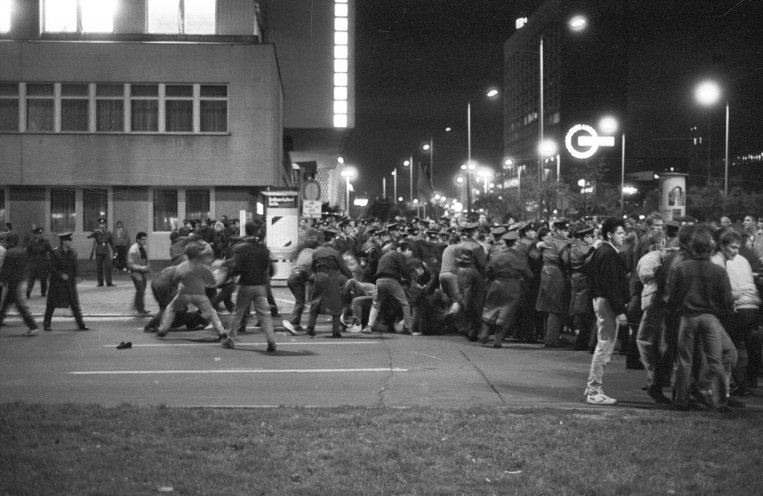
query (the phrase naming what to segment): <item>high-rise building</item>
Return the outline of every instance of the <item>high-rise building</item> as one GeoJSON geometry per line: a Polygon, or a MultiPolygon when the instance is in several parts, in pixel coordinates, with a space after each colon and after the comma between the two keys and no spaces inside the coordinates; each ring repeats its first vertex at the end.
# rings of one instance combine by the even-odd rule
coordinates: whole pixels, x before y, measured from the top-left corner
{"type": "Polygon", "coordinates": [[[121,219],[129,232],[148,231],[154,258],[168,254],[168,235],[182,219],[237,217],[240,210],[262,214],[263,190],[296,187],[299,176],[292,163],[310,160],[322,165],[335,163],[347,131],[354,126],[353,2],[349,0],[193,0],[0,0],[0,218],[21,231],[38,224],[51,233],[73,231],[82,256],[89,254],[86,235],[102,217],[111,225],[121,219]]]}

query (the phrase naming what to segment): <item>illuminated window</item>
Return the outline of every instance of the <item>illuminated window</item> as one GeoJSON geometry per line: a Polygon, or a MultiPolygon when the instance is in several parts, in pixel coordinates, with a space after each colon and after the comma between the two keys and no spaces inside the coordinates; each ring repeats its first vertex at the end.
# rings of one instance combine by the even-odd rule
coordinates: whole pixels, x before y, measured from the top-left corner
{"type": "Polygon", "coordinates": [[[210,217],[210,191],[205,189],[206,190],[186,190],[186,213],[185,217],[189,219],[206,219],[210,217]]]}
{"type": "Polygon", "coordinates": [[[96,131],[101,132],[124,132],[124,86],[121,84],[96,84],[96,131]]]}
{"type": "Polygon", "coordinates": [[[89,84],[61,84],[61,131],[89,131],[89,84]]]}
{"type": "Polygon", "coordinates": [[[131,131],[154,132],[158,131],[159,115],[159,86],[155,84],[134,84],[130,86],[130,113],[131,131]]]}
{"type": "Polygon", "coordinates": [[[12,6],[12,0],[0,0],[0,33],[5,33],[9,32],[11,28],[12,6]]]}
{"type": "Polygon", "coordinates": [[[216,0],[148,0],[148,31],[152,33],[183,34],[216,34],[216,0]]]}
{"type": "Polygon", "coordinates": [[[349,50],[349,9],[348,0],[335,0],[334,21],[334,82],[333,115],[333,126],[341,128],[348,126],[348,94],[349,50]]]}
{"type": "Polygon", "coordinates": [[[19,132],[19,91],[17,83],[0,83],[0,132],[4,131],[19,132]]]}
{"type": "Polygon", "coordinates": [[[72,189],[51,189],[50,204],[50,231],[56,233],[75,231],[76,214],[75,205],[75,191],[72,189]]]}
{"type": "Polygon", "coordinates": [[[44,0],[43,5],[43,32],[113,32],[113,19],[117,0],[44,0]]]}
{"type": "Polygon", "coordinates": [[[26,85],[27,131],[33,132],[54,130],[54,85],[51,83],[31,83],[26,85]]]}

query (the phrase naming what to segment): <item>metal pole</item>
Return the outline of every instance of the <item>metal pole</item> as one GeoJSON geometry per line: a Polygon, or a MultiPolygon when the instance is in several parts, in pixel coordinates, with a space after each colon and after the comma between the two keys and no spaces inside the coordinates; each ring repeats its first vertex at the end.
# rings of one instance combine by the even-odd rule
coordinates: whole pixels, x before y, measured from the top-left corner
{"type": "Polygon", "coordinates": [[[623,131],[622,135],[621,152],[621,180],[620,189],[621,193],[620,198],[620,217],[624,216],[624,189],[625,167],[625,134],[623,131]]]}
{"type": "Polygon", "coordinates": [[[383,198],[386,198],[386,177],[383,177],[383,198]]]}
{"type": "Polygon", "coordinates": [[[544,139],[544,74],[543,67],[544,63],[543,48],[543,39],[541,34],[539,44],[539,107],[538,111],[539,117],[539,124],[538,159],[538,220],[542,219],[542,214],[543,192],[542,188],[543,184],[543,157],[540,145],[544,139]]]}
{"type": "Polygon", "coordinates": [[[470,176],[469,167],[471,163],[471,103],[469,100],[467,107],[467,123],[468,145],[468,155],[466,167],[467,191],[467,215],[471,210],[471,193],[470,176]]]}
{"type": "Polygon", "coordinates": [[[434,152],[433,141],[433,137],[430,137],[430,168],[429,172],[430,176],[430,185],[433,191],[434,191],[435,187],[434,186],[434,173],[433,166],[434,158],[433,160],[434,152]]]}
{"type": "Polygon", "coordinates": [[[349,176],[346,176],[346,210],[345,214],[349,216],[350,208],[350,181],[349,176]]]}
{"type": "Polygon", "coordinates": [[[729,123],[730,115],[729,108],[729,104],[727,101],[726,105],[725,120],[725,147],[724,170],[724,189],[723,208],[722,210],[725,217],[726,211],[726,206],[728,198],[728,180],[729,158],[729,123]]]}
{"type": "Polygon", "coordinates": [[[397,167],[395,167],[392,174],[394,179],[393,180],[393,184],[394,200],[393,204],[397,204],[398,199],[397,186],[397,167]]]}
{"type": "Polygon", "coordinates": [[[556,154],[556,198],[557,208],[559,208],[562,217],[564,217],[564,212],[563,199],[560,188],[561,187],[560,176],[561,171],[560,160],[560,154],[556,154]]]}
{"type": "Polygon", "coordinates": [[[413,204],[413,169],[414,167],[413,158],[411,154],[409,164],[410,164],[409,191],[409,198],[412,206],[413,204]]]}

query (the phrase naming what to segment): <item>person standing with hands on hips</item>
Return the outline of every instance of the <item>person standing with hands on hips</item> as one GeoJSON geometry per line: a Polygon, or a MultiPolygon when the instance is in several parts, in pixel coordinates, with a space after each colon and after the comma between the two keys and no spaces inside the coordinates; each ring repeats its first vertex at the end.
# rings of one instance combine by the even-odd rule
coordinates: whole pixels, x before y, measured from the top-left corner
{"type": "Polygon", "coordinates": [[[618,326],[627,326],[626,307],[630,297],[626,269],[619,253],[626,235],[623,219],[607,218],[602,225],[602,236],[604,240],[599,244],[590,261],[591,291],[596,319],[596,325],[598,341],[592,359],[585,394],[587,403],[597,405],[613,405],[618,401],[606,395],[602,389],[604,370],[613,353],[617,337],[618,326]]]}
{"type": "Polygon", "coordinates": [[[139,232],[136,236],[136,242],[130,248],[127,258],[127,267],[136,290],[134,302],[134,307],[140,316],[145,317],[150,314],[145,307],[145,293],[147,285],[147,274],[150,273],[150,264],[146,248],[147,236],[146,232],[139,232]]]}

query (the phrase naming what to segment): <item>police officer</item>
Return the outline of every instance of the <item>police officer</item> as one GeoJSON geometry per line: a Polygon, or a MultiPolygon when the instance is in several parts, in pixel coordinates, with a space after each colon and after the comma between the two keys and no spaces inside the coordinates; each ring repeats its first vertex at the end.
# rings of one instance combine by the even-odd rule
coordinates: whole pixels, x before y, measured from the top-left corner
{"type": "Polygon", "coordinates": [[[90,258],[91,260],[95,254],[96,259],[96,269],[97,273],[98,287],[104,286],[104,272],[107,286],[115,286],[112,281],[112,253],[114,250],[113,237],[111,232],[107,230],[106,221],[103,217],[98,220],[98,228],[88,235],[88,239],[93,239],[93,245],[90,258]]]}
{"type": "Polygon", "coordinates": [[[43,321],[43,327],[45,331],[51,331],[51,320],[55,308],[65,308],[70,307],[80,330],[89,330],[83,319],[79,303],[76,281],[78,271],[77,252],[71,247],[72,237],[72,232],[59,234],[60,246],[51,253],[51,277],[45,313],[43,321]]]}

